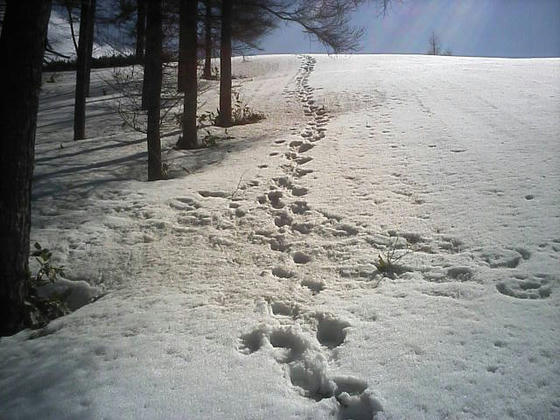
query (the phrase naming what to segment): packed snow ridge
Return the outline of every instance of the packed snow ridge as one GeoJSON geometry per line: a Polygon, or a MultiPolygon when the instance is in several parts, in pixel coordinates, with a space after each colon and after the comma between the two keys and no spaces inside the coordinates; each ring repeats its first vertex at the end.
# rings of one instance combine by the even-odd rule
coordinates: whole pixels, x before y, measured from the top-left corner
{"type": "MultiPolygon", "coordinates": [[[[222,137],[214,147],[192,151],[174,150],[178,127],[164,127],[163,150],[171,180],[146,183],[146,149],[144,135],[125,129],[116,110],[122,102],[106,83],[113,77],[112,70],[93,71],[92,97],[88,99],[88,140],[72,142],[73,73],[46,75],[40,105],[33,200],[32,240],[52,250],[55,260],[66,267],[67,279],[58,287],[79,284],[73,312],[42,329],[0,339],[0,418],[401,419],[560,418],[560,288],[560,59],[495,59],[390,55],[314,56],[261,56],[234,60],[234,87],[251,108],[266,113],[264,122],[227,129],[209,128],[211,134],[222,137]],[[390,270],[379,261],[392,261],[390,270]]],[[[216,110],[218,81],[203,81],[200,112],[216,110]]]]}

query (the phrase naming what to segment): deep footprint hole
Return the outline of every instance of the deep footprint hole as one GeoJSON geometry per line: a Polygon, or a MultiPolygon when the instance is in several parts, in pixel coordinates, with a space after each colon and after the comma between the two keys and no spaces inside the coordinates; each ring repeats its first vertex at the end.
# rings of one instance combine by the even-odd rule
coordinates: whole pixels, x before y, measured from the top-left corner
{"type": "Polygon", "coordinates": [[[274,315],[297,317],[300,311],[297,305],[292,305],[282,302],[271,302],[271,308],[274,315]]]}
{"type": "Polygon", "coordinates": [[[321,317],[318,324],[317,337],[318,341],[323,345],[331,349],[340,346],[345,341],[347,333],[346,328],[350,326],[348,322],[333,318],[327,317],[321,317]]]}
{"type": "Polygon", "coordinates": [[[274,267],[272,270],[272,274],[277,277],[280,278],[287,278],[285,279],[291,278],[295,276],[295,273],[285,268],[281,267],[274,267]]]}
{"type": "Polygon", "coordinates": [[[297,214],[304,214],[310,210],[309,206],[308,206],[307,202],[303,201],[296,201],[295,203],[291,205],[291,207],[292,213],[297,214]]]}
{"type": "Polygon", "coordinates": [[[307,397],[316,401],[332,397],[335,391],[333,382],[328,379],[325,369],[325,365],[315,360],[303,359],[294,359],[293,363],[290,363],[289,367],[290,379],[293,385],[304,390],[307,397]]]}
{"type": "Polygon", "coordinates": [[[295,334],[289,330],[277,329],[272,332],[269,338],[269,341],[272,347],[279,349],[285,349],[286,351],[282,353],[279,362],[284,363],[289,363],[295,360],[303,353],[304,353],[308,346],[306,342],[300,336],[295,334]]]}
{"type": "Polygon", "coordinates": [[[293,261],[297,264],[306,264],[311,261],[311,257],[308,255],[302,252],[296,251],[293,256],[293,261]]]}
{"type": "Polygon", "coordinates": [[[291,191],[294,196],[299,197],[306,195],[308,193],[308,189],[304,187],[293,187],[291,191]]]}
{"type": "Polygon", "coordinates": [[[262,346],[263,334],[261,330],[255,330],[247,334],[245,334],[240,337],[241,343],[240,351],[245,354],[250,354],[255,352],[259,350],[262,346]]]}
{"type": "Polygon", "coordinates": [[[335,395],[338,395],[344,392],[348,393],[350,395],[358,395],[365,391],[368,387],[368,383],[363,380],[349,376],[334,377],[333,380],[336,383],[337,387],[335,395]]]}
{"type": "Polygon", "coordinates": [[[317,295],[318,294],[325,289],[325,284],[319,281],[309,280],[303,280],[301,283],[302,286],[306,287],[311,291],[313,295],[317,295]]]}
{"type": "Polygon", "coordinates": [[[379,412],[384,410],[380,402],[376,399],[364,393],[358,396],[353,396],[343,393],[336,397],[340,405],[340,410],[338,414],[338,420],[348,419],[357,420],[371,420],[379,412]]]}

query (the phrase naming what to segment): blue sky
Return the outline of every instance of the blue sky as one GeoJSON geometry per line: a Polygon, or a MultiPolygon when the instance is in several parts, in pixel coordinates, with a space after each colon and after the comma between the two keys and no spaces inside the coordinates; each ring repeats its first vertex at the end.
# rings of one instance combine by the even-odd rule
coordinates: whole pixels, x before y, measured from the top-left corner
{"type": "MultiPolygon", "coordinates": [[[[360,53],[425,53],[428,48],[428,41],[433,31],[438,35],[444,49],[450,49],[454,55],[472,56],[525,57],[560,57],[560,0],[406,0],[394,1],[386,17],[378,16],[376,6],[371,4],[363,6],[352,17],[353,24],[364,27],[367,31],[362,39],[360,53]]],[[[325,52],[325,48],[302,33],[301,29],[294,25],[281,25],[281,27],[262,41],[263,53],[315,53],[325,52]]]]}

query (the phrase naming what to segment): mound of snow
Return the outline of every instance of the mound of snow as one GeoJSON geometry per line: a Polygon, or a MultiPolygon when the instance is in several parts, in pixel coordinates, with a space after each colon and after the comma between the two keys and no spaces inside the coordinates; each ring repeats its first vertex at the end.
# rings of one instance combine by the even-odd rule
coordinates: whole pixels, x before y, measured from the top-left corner
{"type": "Polygon", "coordinates": [[[74,281],[63,278],[59,278],[55,282],[49,283],[36,289],[39,297],[44,298],[61,297],[71,311],[74,311],[87,304],[92,302],[97,297],[101,294],[101,289],[91,285],[85,281],[74,281]]]}

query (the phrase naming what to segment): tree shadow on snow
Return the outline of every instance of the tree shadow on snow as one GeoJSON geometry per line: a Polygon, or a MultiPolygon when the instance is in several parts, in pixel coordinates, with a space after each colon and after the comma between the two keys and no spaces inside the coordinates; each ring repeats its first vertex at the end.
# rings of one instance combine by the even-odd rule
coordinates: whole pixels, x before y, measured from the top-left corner
{"type": "MultiPolygon", "coordinates": [[[[147,181],[147,152],[144,145],[147,140],[143,137],[128,141],[98,139],[107,143],[99,146],[97,140],[71,143],[61,154],[57,148],[45,152],[46,156],[41,156],[36,159],[36,171],[33,181],[32,200],[47,198],[62,200],[70,198],[86,199],[97,190],[109,184],[131,181],[147,181]]],[[[230,158],[234,158],[267,137],[263,135],[257,137],[232,139],[220,141],[215,146],[191,150],[175,150],[173,147],[176,141],[176,136],[167,136],[167,141],[162,140],[162,161],[169,166],[169,179],[185,177],[195,172],[201,172],[212,166],[218,165],[230,158]]]]}

